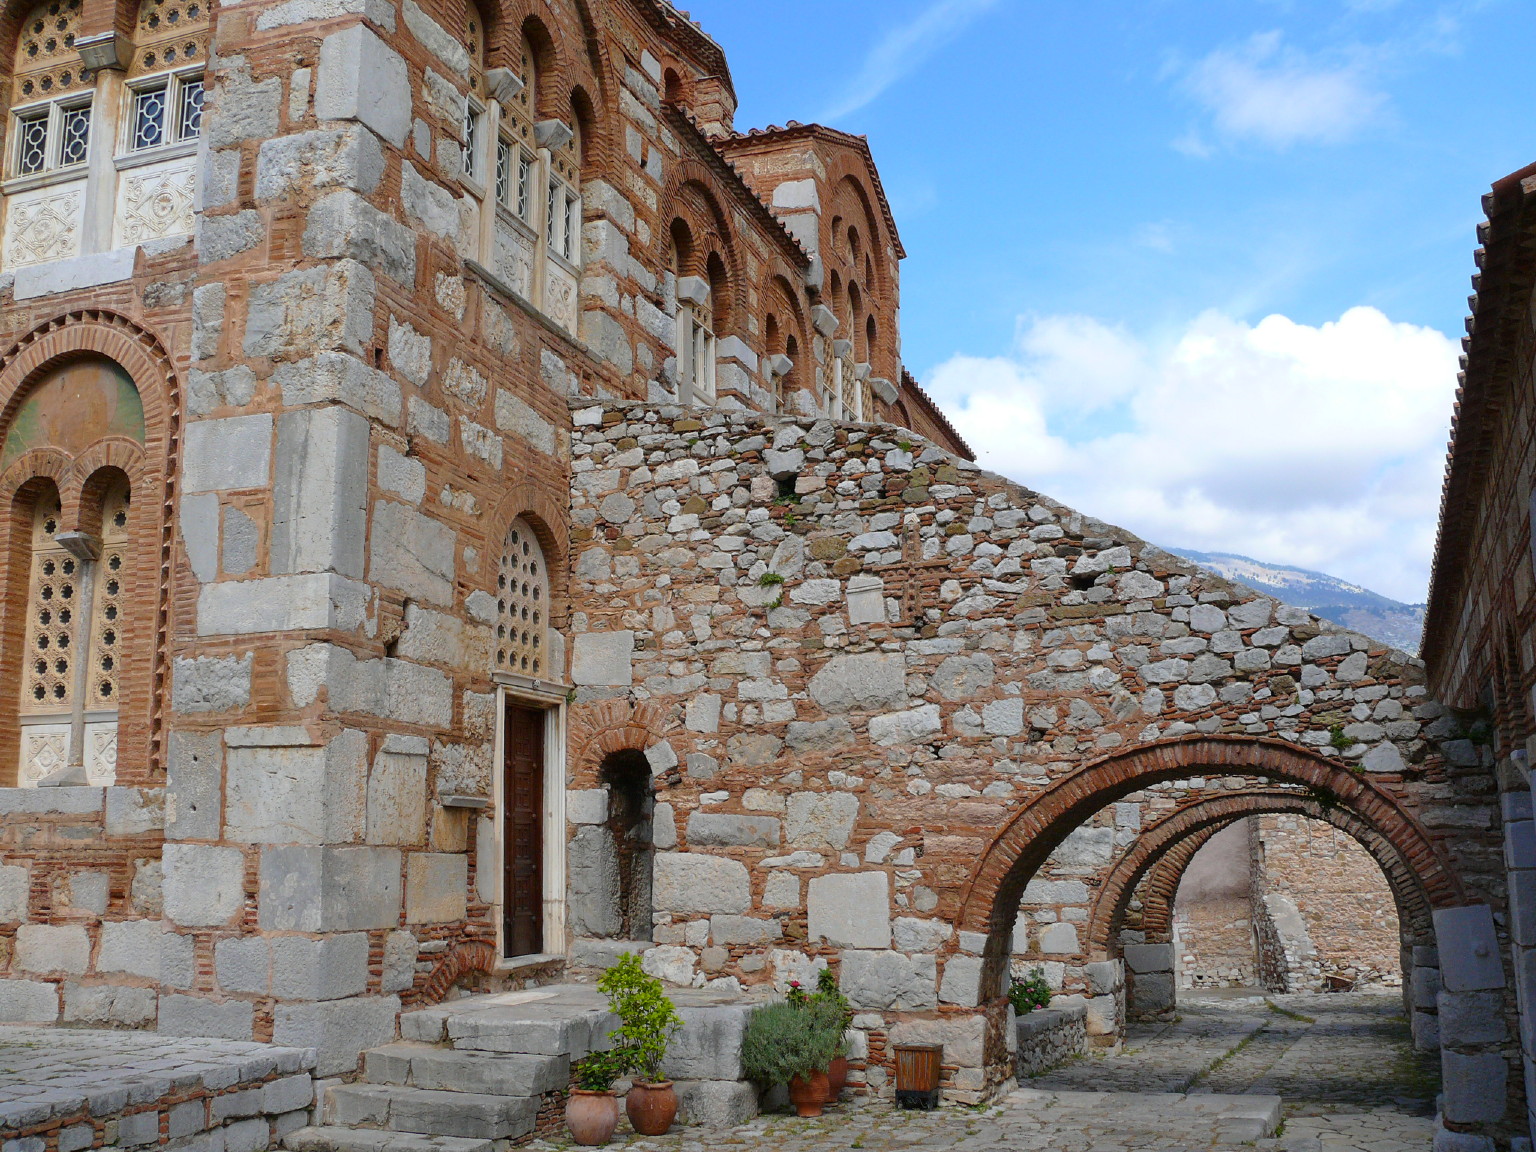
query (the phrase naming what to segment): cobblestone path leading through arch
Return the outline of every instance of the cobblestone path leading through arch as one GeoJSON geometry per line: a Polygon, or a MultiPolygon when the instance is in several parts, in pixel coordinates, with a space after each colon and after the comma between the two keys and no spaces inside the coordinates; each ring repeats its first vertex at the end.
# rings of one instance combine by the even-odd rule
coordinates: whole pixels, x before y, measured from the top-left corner
{"type": "MultiPolygon", "coordinates": [[[[821,1152],[955,1149],[959,1152],[1164,1152],[1251,1147],[1272,1152],[1427,1152],[1432,1143],[1432,1102],[1437,1089],[1434,1061],[1413,1053],[1397,994],[1369,993],[1261,997],[1185,996],[1175,1024],[1136,1026],[1121,1054],[1083,1059],[1029,1081],[991,1109],[949,1107],[932,1113],[896,1111],[886,1104],[843,1103],[815,1121],[773,1114],[727,1132],[685,1129],[662,1138],[617,1137],[614,1145],[635,1152],[716,1152],[727,1149],[821,1152]],[[1257,1127],[1270,1109],[1255,1097],[1281,1096],[1284,1126],[1279,1137],[1260,1137],[1257,1127]]],[[[539,1149],[564,1146],[540,1141],[539,1149]]]]}

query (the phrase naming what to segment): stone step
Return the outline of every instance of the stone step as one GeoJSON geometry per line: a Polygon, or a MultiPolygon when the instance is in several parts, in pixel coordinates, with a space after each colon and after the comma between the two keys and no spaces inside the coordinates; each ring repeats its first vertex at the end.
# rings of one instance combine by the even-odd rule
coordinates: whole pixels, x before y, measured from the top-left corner
{"type": "Polygon", "coordinates": [[[417,1042],[401,1041],[367,1051],[364,1055],[366,1079],[375,1084],[399,1085],[430,1090],[522,1097],[534,1097],[568,1088],[570,1081],[570,1059],[565,1055],[541,1055],[448,1049],[417,1042]]]}
{"type": "Polygon", "coordinates": [[[374,1127],[393,1131],[488,1140],[514,1139],[531,1133],[535,1127],[539,1101],[534,1098],[423,1089],[395,1085],[347,1084],[327,1088],[321,1108],[321,1120],[328,1125],[374,1127]]]}
{"type": "Polygon", "coordinates": [[[283,1140],[283,1146],[291,1152],[493,1152],[494,1144],[491,1140],[429,1135],[411,1132],[400,1132],[320,1126],[303,1128],[289,1134],[283,1140]]]}

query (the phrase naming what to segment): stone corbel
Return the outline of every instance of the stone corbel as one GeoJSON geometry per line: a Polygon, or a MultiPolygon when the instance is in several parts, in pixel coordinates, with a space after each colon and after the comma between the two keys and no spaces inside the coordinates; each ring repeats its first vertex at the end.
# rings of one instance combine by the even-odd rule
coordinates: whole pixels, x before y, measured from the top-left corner
{"type": "Polygon", "coordinates": [[[76,38],[74,44],[85,70],[92,73],[104,69],[126,69],[133,56],[131,43],[128,38],[114,31],[107,31],[89,36],[76,38]]]}
{"type": "Polygon", "coordinates": [[[824,267],[820,257],[813,257],[803,276],[804,286],[809,290],[819,293],[823,290],[825,277],[824,267]]]}
{"type": "Polygon", "coordinates": [[[694,276],[680,277],[677,282],[676,293],[677,298],[680,303],[688,303],[702,307],[707,303],[710,293],[710,284],[702,278],[694,276]]]}
{"type": "Polygon", "coordinates": [[[865,362],[860,362],[855,365],[854,370],[854,376],[857,381],[862,382],[868,379],[872,373],[872,368],[870,364],[865,362]]]}
{"type": "Polygon", "coordinates": [[[55,533],[53,540],[77,559],[84,561],[93,561],[99,558],[101,551],[101,542],[99,538],[88,533],[77,531],[55,533]]]}
{"type": "Polygon", "coordinates": [[[825,305],[817,305],[811,309],[811,318],[815,330],[824,337],[831,337],[837,330],[839,322],[832,310],[825,305]]]}
{"type": "Polygon", "coordinates": [[[870,382],[871,388],[876,397],[885,403],[890,404],[895,402],[898,394],[896,386],[886,378],[872,378],[870,382]]]}
{"type": "Polygon", "coordinates": [[[844,358],[852,354],[853,344],[851,340],[843,339],[838,339],[833,341],[833,353],[836,358],[844,358]]]}
{"type": "Polygon", "coordinates": [[[792,371],[794,364],[793,360],[783,353],[771,355],[765,362],[766,374],[770,380],[786,377],[792,371]]]}
{"type": "Polygon", "coordinates": [[[564,122],[558,119],[547,119],[537,123],[534,128],[535,140],[539,147],[556,151],[568,144],[574,137],[574,130],[564,122]]]}
{"type": "Polygon", "coordinates": [[[490,97],[504,104],[509,104],[521,94],[526,86],[522,78],[507,68],[493,68],[484,73],[487,92],[490,97]]]}

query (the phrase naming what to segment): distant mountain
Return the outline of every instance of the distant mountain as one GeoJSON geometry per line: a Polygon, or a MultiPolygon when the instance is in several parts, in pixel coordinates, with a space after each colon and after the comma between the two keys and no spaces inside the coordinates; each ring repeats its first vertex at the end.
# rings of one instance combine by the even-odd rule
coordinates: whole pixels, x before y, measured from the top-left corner
{"type": "Polygon", "coordinates": [[[1402,603],[1368,589],[1319,572],[1260,562],[1246,556],[1181,549],[1168,549],[1175,554],[1213,570],[1224,577],[1410,653],[1417,654],[1427,605],[1402,603]]]}

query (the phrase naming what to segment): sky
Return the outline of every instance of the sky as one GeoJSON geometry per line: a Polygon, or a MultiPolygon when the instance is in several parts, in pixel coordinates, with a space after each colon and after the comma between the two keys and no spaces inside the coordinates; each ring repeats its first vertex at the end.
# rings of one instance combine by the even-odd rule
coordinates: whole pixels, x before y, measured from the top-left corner
{"type": "Polygon", "coordinates": [[[692,16],[727,50],[740,103],[737,128],[814,120],[869,137],[908,255],[902,266],[903,358],[991,469],[1164,546],[1228,552],[1327,572],[1412,603],[1425,598],[1481,195],[1494,180],[1536,159],[1536,124],[1527,72],[1536,52],[1536,5],[1524,0],[829,0],[691,0],[692,16]]]}

